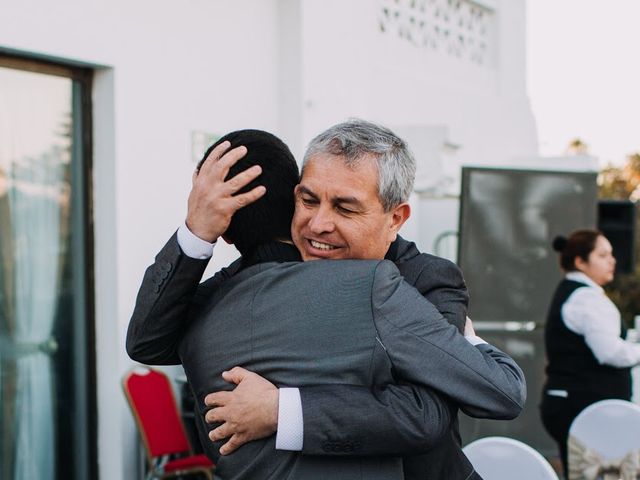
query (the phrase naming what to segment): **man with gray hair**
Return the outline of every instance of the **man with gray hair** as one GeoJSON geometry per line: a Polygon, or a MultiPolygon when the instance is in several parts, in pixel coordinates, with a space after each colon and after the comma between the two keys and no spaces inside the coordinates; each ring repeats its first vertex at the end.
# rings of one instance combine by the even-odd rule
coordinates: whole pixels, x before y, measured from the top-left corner
{"type": "MultiPolygon", "coordinates": [[[[405,279],[439,310],[446,320],[462,332],[465,324],[468,295],[460,270],[452,263],[436,256],[419,253],[414,244],[396,235],[410,214],[409,199],[415,178],[416,162],[405,142],[385,127],[361,120],[354,119],[331,127],[311,140],[304,157],[301,182],[295,189],[296,206],[292,226],[292,238],[304,261],[318,259],[388,259],[394,261],[405,279]]],[[[212,433],[211,439],[231,438],[224,451],[229,452],[246,441],[277,429],[282,438],[281,444],[290,443],[283,438],[304,438],[303,443],[290,442],[307,455],[364,455],[377,452],[370,437],[366,442],[358,441],[365,435],[376,437],[380,448],[412,454],[404,459],[405,479],[468,479],[474,470],[462,452],[457,418],[441,442],[422,455],[408,445],[391,445],[384,433],[386,418],[400,430],[420,421],[420,391],[411,386],[392,385],[373,393],[380,402],[371,402],[371,393],[352,386],[312,386],[299,389],[300,398],[295,398],[294,412],[282,411],[278,426],[266,427],[254,413],[264,411],[249,385],[258,379],[242,370],[236,370],[230,379],[247,383],[233,394],[214,394],[207,398],[212,405],[225,405],[224,415],[213,409],[208,418],[224,424],[212,433]],[[371,426],[358,425],[359,418],[377,422],[381,432],[374,432],[371,426]],[[416,403],[408,409],[408,398],[416,398],[416,403]],[[291,425],[290,419],[302,418],[303,422],[291,425]],[[365,448],[348,448],[352,444],[369,446],[365,448]]]]}
{"type": "Polygon", "coordinates": [[[304,157],[301,182],[296,188],[296,209],[292,225],[292,237],[304,260],[321,258],[328,259],[358,258],[373,259],[383,259],[399,229],[409,216],[410,210],[408,202],[414,181],[416,166],[415,161],[404,142],[387,129],[367,122],[353,121],[335,125],[312,140],[304,157]]]}
{"type": "MultiPolygon", "coordinates": [[[[362,121],[350,121],[332,128],[312,140],[304,160],[302,180],[295,190],[295,212],[292,224],[292,238],[303,259],[362,259],[379,260],[385,257],[394,260],[402,275],[433,303],[450,322],[461,328],[464,323],[467,295],[459,270],[450,262],[417,252],[414,245],[396,237],[399,229],[410,214],[408,201],[415,173],[415,163],[404,142],[387,129],[362,121]]],[[[284,437],[290,428],[294,429],[293,441],[279,440],[281,450],[300,450],[305,454],[343,457],[420,452],[423,447],[420,437],[435,427],[426,421],[429,393],[417,386],[386,384],[372,387],[352,385],[317,385],[294,389],[278,389],[257,375],[240,368],[235,368],[223,375],[226,380],[240,385],[232,392],[218,392],[208,396],[204,401],[213,408],[206,415],[207,421],[223,423],[210,433],[213,440],[232,437],[220,450],[222,454],[228,454],[248,440],[265,437],[276,431],[284,437]],[[280,422],[300,418],[298,425],[284,427],[280,422]]],[[[423,458],[417,457],[405,459],[405,478],[474,478],[473,469],[463,455],[453,433],[449,432],[442,443],[423,458]]],[[[217,239],[224,231],[217,231],[212,212],[202,216],[192,215],[191,205],[185,229],[209,241],[217,239]]],[[[451,396],[461,398],[448,384],[447,371],[443,368],[434,378],[436,390],[440,387],[451,396]]],[[[203,204],[216,188],[204,188],[194,196],[201,195],[203,204]]],[[[222,275],[234,276],[236,265],[222,275]]],[[[493,411],[481,413],[475,410],[478,415],[495,416],[493,411]]],[[[181,244],[182,251],[189,256],[188,247],[181,244]]],[[[482,341],[472,336],[468,339],[473,343],[482,341]]],[[[153,358],[138,359],[153,363],[153,358]]]]}

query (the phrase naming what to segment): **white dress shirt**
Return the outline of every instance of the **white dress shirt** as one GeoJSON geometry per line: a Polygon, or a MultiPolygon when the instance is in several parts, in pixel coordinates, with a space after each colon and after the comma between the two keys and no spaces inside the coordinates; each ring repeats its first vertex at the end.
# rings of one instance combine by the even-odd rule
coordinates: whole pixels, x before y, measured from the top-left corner
{"type": "Polygon", "coordinates": [[[565,302],[561,309],[562,318],[567,328],[577,334],[582,335],[599,363],[615,367],[630,367],[640,363],[640,344],[627,341],[621,338],[621,319],[619,311],[613,303],[606,295],[603,289],[582,272],[570,272],[566,274],[566,279],[586,284],[587,286],[576,289],[565,302]]]}
{"type": "MultiPolygon", "coordinates": [[[[278,422],[276,440],[276,450],[302,451],[303,446],[304,424],[300,393],[298,388],[279,388],[278,422]]],[[[212,256],[215,245],[199,238],[190,231],[184,221],[177,231],[177,241],[184,254],[192,258],[201,259],[207,259],[212,256]]],[[[473,345],[486,343],[481,337],[469,335],[464,337],[473,345]]]]}
{"type": "Polygon", "coordinates": [[[212,257],[215,244],[215,242],[211,243],[198,237],[190,231],[185,222],[183,222],[178,229],[177,234],[177,241],[184,254],[191,258],[198,259],[208,259],[212,257]]]}

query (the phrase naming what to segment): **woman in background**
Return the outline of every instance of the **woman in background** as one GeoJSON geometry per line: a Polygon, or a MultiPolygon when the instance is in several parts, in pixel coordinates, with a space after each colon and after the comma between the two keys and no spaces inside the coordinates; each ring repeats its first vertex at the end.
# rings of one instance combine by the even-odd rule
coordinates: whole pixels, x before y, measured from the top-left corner
{"type": "Polygon", "coordinates": [[[542,420],[545,428],[558,444],[566,479],[567,475],[567,444],[569,427],[577,415],[586,407],[595,402],[606,399],[631,400],[631,382],[630,367],[640,363],[640,344],[625,341],[626,331],[617,308],[605,294],[602,286],[612,281],[616,263],[610,242],[597,230],[580,230],[572,233],[568,238],[556,237],[552,247],[559,253],[561,270],[566,274],[557,287],[549,308],[545,330],[545,344],[548,362],[546,368],[547,380],[543,390],[541,409],[542,420]]]}

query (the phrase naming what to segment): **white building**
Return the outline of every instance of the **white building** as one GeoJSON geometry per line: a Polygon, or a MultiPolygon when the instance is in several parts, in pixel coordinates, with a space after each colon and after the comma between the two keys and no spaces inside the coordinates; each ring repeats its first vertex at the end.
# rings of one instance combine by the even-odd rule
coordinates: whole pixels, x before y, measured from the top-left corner
{"type": "MultiPolygon", "coordinates": [[[[461,164],[511,164],[515,158],[537,156],[536,132],[525,86],[525,0],[194,0],[130,1],[25,0],[0,3],[0,197],[15,213],[23,201],[30,221],[21,223],[15,214],[2,221],[2,238],[10,238],[2,248],[5,310],[0,329],[2,360],[3,437],[14,439],[15,448],[0,442],[4,479],[84,478],[82,473],[68,474],[58,464],[79,456],[78,471],[97,471],[101,479],[132,479],[138,467],[135,427],[120,387],[121,376],[132,365],[123,348],[126,329],[143,271],[185,215],[192,171],[209,138],[238,128],[261,128],[282,136],[299,158],[310,138],[332,124],[354,116],[386,124],[408,139],[420,163],[412,220],[404,232],[429,252],[437,235],[457,228],[457,197],[461,164]],[[51,287],[45,310],[59,312],[62,297],[74,313],[60,332],[73,332],[73,341],[55,337],[57,317],[43,321],[17,307],[37,300],[21,280],[32,281],[47,262],[51,263],[47,286],[56,285],[66,270],[55,262],[63,242],[44,242],[46,231],[63,239],[66,227],[73,233],[63,256],[71,273],[66,297],[51,287]],[[81,185],[89,194],[85,213],[69,208],[63,172],[49,182],[28,174],[43,170],[32,161],[47,155],[78,171],[70,182],[77,196],[81,185]],[[43,352],[53,336],[60,347],[75,352],[33,391],[51,393],[49,410],[32,400],[21,381],[51,364],[43,352]],[[50,212],[11,196],[11,191],[25,192],[25,185],[38,186],[32,196],[60,199],[50,212]],[[73,111],[73,139],[51,133],[60,125],[60,114],[73,111]],[[74,398],[75,416],[60,420],[55,414],[66,394],[74,398]],[[25,433],[33,424],[10,425],[9,419],[23,416],[39,423],[42,435],[32,438],[25,433]],[[47,224],[44,219],[58,216],[68,211],[70,223],[47,224]],[[20,248],[46,252],[29,263],[20,248]],[[91,109],[82,110],[80,89],[91,99],[91,109]],[[37,364],[26,344],[39,346],[37,364]]],[[[229,263],[235,252],[220,248],[210,270],[229,263]]]]}

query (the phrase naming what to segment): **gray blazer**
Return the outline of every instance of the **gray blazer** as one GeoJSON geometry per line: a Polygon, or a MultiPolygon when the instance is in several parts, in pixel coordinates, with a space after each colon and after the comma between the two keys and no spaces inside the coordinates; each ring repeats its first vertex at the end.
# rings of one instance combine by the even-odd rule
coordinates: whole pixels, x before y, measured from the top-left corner
{"type": "MultiPolygon", "coordinates": [[[[212,391],[231,388],[221,377],[221,372],[236,365],[255,371],[279,386],[325,384],[378,385],[399,381],[432,387],[450,397],[471,415],[513,418],[521,411],[526,396],[523,373],[508,356],[489,345],[472,346],[414,289],[405,283],[394,265],[387,261],[342,261],[271,264],[253,265],[227,281],[193,319],[180,344],[179,353],[200,410],[199,421],[204,422],[204,396],[212,391]]],[[[394,457],[313,457],[294,452],[274,451],[275,437],[246,444],[233,454],[218,459],[216,474],[219,478],[321,479],[403,479],[401,459],[394,457]]]]}
{"type": "MultiPolygon", "coordinates": [[[[303,453],[313,455],[364,455],[399,454],[404,456],[404,480],[466,480],[481,478],[473,473],[473,467],[462,451],[456,411],[455,420],[449,431],[435,442],[431,441],[432,429],[436,423],[429,415],[436,394],[431,390],[418,386],[394,384],[376,388],[336,385],[320,385],[300,388],[304,423],[303,453]],[[351,448],[355,443],[360,449],[351,448]]],[[[468,302],[468,293],[460,269],[450,261],[430,254],[420,253],[415,244],[399,236],[391,245],[385,258],[394,262],[406,282],[418,290],[452,324],[463,332],[468,302]]],[[[448,406],[455,407],[450,400],[448,406]]]]}
{"type": "MultiPolygon", "coordinates": [[[[304,422],[303,454],[327,456],[358,456],[405,455],[404,468],[405,480],[442,479],[468,480],[473,468],[462,452],[454,417],[454,430],[448,430],[448,423],[455,404],[432,389],[418,385],[396,383],[374,386],[335,384],[306,386],[300,389],[304,422]]],[[[247,258],[243,257],[205,281],[199,284],[208,260],[191,259],[183,254],[174,234],[146,271],[127,333],[127,351],[134,360],[150,364],[181,364],[177,351],[180,339],[189,326],[194,312],[209,302],[217,289],[244,268],[256,263],[271,261],[300,261],[299,252],[292,246],[277,242],[262,246],[247,258]]],[[[394,262],[407,283],[413,286],[442,313],[444,317],[462,331],[469,297],[460,270],[452,263],[444,259],[419,252],[413,243],[399,237],[392,243],[386,258],[394,262]]],[[[200,438],[205,446],[210,442],[205,435],[200,438]]]]}

